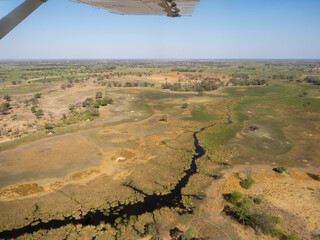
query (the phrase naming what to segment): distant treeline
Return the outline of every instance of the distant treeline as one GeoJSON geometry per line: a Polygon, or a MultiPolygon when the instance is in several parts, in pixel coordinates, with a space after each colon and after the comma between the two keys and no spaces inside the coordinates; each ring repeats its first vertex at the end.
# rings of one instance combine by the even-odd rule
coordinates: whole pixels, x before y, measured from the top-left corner
{"type": "Polygon", "coordinates": [[[243,86],[258,85],[262,85],[266,84],[266,81],[263,79],[255,79],[251,80],[247,79],[235,79],[233,78],[229,80],[229,83],[233,84],[235,86],[243,86]]]}
{"type": "Polygon", "coordinates": [[[174,72],[202,72],[202,70],[193,69],[189,68],[172,68],[171,71],[174,72]]]}
{"type": "Polygon", "coordinates": [[[102,86],[115,87],[154,87],[155,85],[156,84],[145,82],[126,82],[114,81],[110,81],[108,82],[100,82],[101,87],[102,86]]]}
{"type": "Polygon", "coordinates": [[[111,79],[113,77],[117,77],[119,78],[125,76],[135,76],[139,77],[146,76],[150,76],[153,74],[149,72],[126,72],[128,73],[122,72],[114,72],[112,73],[100,75],[96,74],[91,75],[93,76],[91,77],[96,77],[98,81],[100,81],[106,79],[111,79]]]}
{"type": "Polygon", "coordinates": [[[318,76],[309,76],[304,79],[307,83],[310,83],[316,85],[320,85],[320,77],[318,76]]]}
{"type": "Polygon", "coordinates": [[[185,83],[173,83],[173,84],[166,82],[162,83],[162,88],[165,89],[169,89],[173,91],[189,91],[193,92],[208,91],[216,90],[223,84],[220,79],[208,79],[204,80],[200,81],[202,82],[196,81],[192,81],[185,83]]]}

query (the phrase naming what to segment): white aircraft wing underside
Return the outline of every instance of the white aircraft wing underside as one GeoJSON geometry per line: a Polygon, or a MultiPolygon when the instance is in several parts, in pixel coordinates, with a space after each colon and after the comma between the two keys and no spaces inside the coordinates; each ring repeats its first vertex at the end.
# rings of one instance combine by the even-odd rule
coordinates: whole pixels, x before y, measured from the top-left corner
{"type": "Polygon", "coordinates": [[[75,2],[82,3],[106,10],[113,13],[125,15],[125,14],[132,15],[166,15],[171,17],[186,16],[191,16],[197,4],[201,0],[139,0],[70,0],[75,2]]]}

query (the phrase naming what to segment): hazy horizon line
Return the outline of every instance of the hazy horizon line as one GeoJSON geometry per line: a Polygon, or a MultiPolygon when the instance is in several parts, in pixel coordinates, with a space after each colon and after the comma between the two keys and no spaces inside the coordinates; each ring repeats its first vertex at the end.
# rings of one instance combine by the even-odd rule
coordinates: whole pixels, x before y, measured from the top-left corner
{"type": "Polygon", "coordinates": [[[0,59],[0,62],[21,61],[104,61],[102,60],[109,61],[195,61],[249,61],[287,61],[285,60],[292,61],[301,61],[299,60],[306,61],[306,60],[313,61],[320,61],[320,58],[33,58],[23,58],[19,59],[0,59]]]}

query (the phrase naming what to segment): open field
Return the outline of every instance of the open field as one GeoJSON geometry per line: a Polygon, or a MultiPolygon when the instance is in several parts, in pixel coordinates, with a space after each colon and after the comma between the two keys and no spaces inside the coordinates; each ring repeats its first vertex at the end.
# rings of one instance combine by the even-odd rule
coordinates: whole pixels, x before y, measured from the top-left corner
{"type": "Polygon", "coordinates": [[[296,233],[300,239],[320,239],[319,215],[316,210],[320,208],[320,147],[320,89],[317,80],[312,82],[307,79],[320,79],[320,61],[85,61],[55,62],[0,62],[0,94],[1,98],[0,137],[0,238],[37,239],[197,239],[289,239],[290,234],[296,233]],[[234,217],[240,202],[233,206],[224,196],[235,191],[241,193],[243,201],[248,200],[252,206],[246,216],[253,221],[245,223],[234,217]],[[282,223],[267,230],[257,224],[261,212],[283,219],[282,223]],[[239,182],[253,178],[254,182],[250,189],[244,189],[239,182]],[[280,165],[287,169],[283,174],[272,170],[280,165]],[[262,205],[254,205],[253,198],[260,198],[262,205]]]}

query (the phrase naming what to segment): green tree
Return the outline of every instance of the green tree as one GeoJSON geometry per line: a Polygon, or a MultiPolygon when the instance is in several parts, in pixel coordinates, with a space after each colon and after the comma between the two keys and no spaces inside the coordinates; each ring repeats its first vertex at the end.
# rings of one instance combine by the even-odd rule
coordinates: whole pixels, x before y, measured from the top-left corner
{"type": "Polygon", "coordinates": [[[35,113],[38,119],[39,118],[40,118],[41,115],[43,115],[43,111],[44,110],[40,109],[35,113]]]}
{"type": "Polygon", "coordinates": [[[250,178],[240,181],[241,188],[242,187],[246,189],[249,189],[255,181],[251,178],[250,178]]]}
{"type": "Polygon", "coordinates": [[[101,106],[105,106],[108,105],[109,102],[108,99],[104,98],[101,102],[101,106]]]}
{"type": "Polygon", "coordinates": [[[31,106],[31,111],[32,113],[36,112],[36,110],[34,106],[32,108],[31,106]]]}
{"type": "Polygon", "coordinates": [[[10,109],[10,104],[8,103],[2,103],[0,106],[0,112],[3,114],[7,114],[9,109],[10,109]]]}
{"type": "Polygon", "coordinates": [[[100,106],[98,102],[95,102],[94,105],[95,108],[99,108],[100,106]]]}
{"type": "Polygon", "coordinates": [[[242,221],[243,224],[250,225],[252,220],[251,217],[250,212],[251,206],[251,202],[248,200],[244,200],[238,203],[238,208],[235,213],[236,216],[238,220],[242,221]]]}
{"type": "Polygon", "coordinates": [[[3,98],[7,101],[11,101],[11,97],[9,95],[5,95],[3,98]]]}
{"type": "Polygon", "coordinates": [[[239,192],[233,191],[234,192],[225,195],[225,200],[229,202],[234,205],[235,205],[242,199],[243,195],[239,192]]]}

